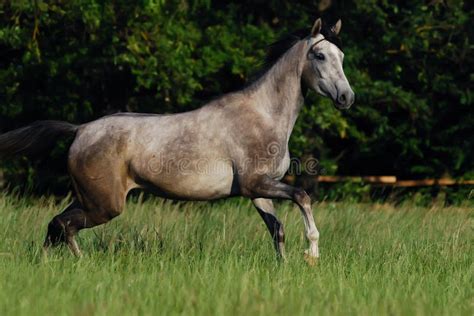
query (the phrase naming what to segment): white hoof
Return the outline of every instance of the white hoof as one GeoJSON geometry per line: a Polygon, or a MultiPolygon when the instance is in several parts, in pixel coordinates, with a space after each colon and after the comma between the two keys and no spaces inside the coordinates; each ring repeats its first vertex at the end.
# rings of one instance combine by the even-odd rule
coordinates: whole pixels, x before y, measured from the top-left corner
{"type": "Polygon", "coordinates": [[[305,250],[304,253],[304,260],[311,266],[312,266],[316,265],[319,259],[319,254],[317,254],[315,255],[311,254],[309,250],[305,250]]]}

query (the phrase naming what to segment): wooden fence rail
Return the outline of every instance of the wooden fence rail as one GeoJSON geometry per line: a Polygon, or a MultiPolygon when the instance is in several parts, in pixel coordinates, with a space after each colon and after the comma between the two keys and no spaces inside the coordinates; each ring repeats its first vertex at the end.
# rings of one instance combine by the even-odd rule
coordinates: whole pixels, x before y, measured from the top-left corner
{"type": "MultiPolygon", "coordinates": [[[[376,185],[399,187],[412,187],[435,186],[446,186],[463,185],[474,186],[474,180],[458,180],[446,178],[434,179],[410,180],[398,180],[396,176],[362,176],[358,177],[344,176],[315,176],[314,179],[321,183],[329,183],[352,182],[359,182],[376,185]]],[[[292,175],[285,176],[285,182],[293,183],[296,181],[296,177],[292,175]]]]}

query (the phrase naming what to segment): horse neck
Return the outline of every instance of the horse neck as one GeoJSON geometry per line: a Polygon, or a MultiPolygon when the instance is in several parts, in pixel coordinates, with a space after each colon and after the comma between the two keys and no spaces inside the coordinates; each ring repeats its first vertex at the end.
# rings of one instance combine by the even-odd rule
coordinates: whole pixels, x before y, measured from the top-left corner
{"type": "Polygon", "coordinates": [[[259,111],[270,117],[273,124],[277,132],[285,132],[287,142],[288,140],[304,101],[301,86],[301,77],[303,69],[305,41],[300,41],[288,50],[255,84],[253,96],[254,96],[253,106],[259,111]]]}

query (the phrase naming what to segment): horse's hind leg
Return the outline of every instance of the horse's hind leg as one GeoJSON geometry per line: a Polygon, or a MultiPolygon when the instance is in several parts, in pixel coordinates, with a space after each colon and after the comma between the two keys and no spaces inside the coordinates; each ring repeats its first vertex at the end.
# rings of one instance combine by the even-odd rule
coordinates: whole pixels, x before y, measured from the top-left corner
{"type": "Polygon", "coordinates": [[[51,246],[56,246],[62,243],[66,243],[70,249],[76,256],[80,257],[81,253],[77,243],[75,237],[79,231],[86,228],[91,228],[106,223],[118,215],[122,212],[123,204],[125,198],[115,196],[110,194],[105,196],[94,203],[93,196],[82,196],[82,200],[87,202],[85,207],[77,200],[70,205],[61,213],[54,217],[48,226],[48,231],[44,245],[45,249],[51,246]],[[114,197],[117,198],[113,204],[114,197]]]}
{"type": "Polygon", "coordinates": [[[75,201],[67,207],[64,211],[53,218],[49,224],[46,238],[44,244],[44,248],[48,248],[52,246],[56,246],[66,242],[70,249],[76,256],[80,257],[81,253],[76,241],[75,236],[79,230],[94,226],[85,213],[82,206],[78,201],[75,201]]]}
{"type": "Polygon", "coordinates": [[[48,234],[45,244],[46,246],[58,244],[65,241],[74,254],[81,255],[74,237],[81,229],[90,228],[106,223],[122,213],[128,191],[134,187],[134,183],[127,176],[128,167],[120,157],[113,154],[121,148],[115,148],[113,142],[101,144],[100,150],[94,147],[89,147],[82,151],[71,147],[68,166],[77,200],[62,213],[58,215],[52,220],[48,229],[48,234]]]}

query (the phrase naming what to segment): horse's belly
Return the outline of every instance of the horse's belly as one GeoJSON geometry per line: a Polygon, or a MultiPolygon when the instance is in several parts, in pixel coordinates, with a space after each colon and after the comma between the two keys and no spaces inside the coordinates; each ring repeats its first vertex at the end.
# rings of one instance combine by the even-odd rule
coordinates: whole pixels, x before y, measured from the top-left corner
{"type": "Polygon", "coordinates": [[[225,162],[213,161],[190,161],[183,161],[178,163],[162,164],[149,168],[147,173],[139,177],[146,180],[145,187],[154,191],[159,195],[172,198],[195,200],[211,200],[226,197],[232,194],[232,186],[234,176],[232,166],[225,162]]]}

